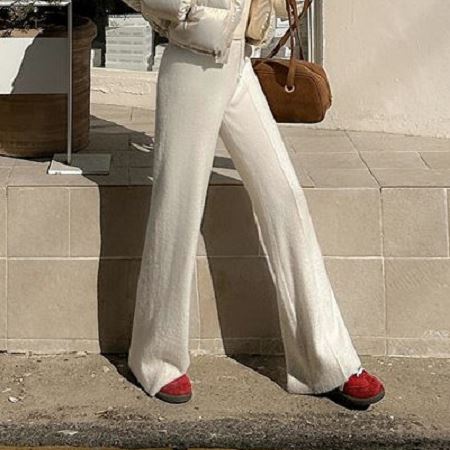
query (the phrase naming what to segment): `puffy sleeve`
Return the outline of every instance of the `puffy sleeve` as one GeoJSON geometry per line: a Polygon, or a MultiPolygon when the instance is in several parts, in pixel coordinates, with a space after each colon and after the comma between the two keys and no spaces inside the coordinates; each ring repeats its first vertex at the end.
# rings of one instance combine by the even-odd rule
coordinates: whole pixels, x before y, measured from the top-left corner
{"type": "MultiPolygon", "coordinates": [[[[288,16],[286,6],[286,0],[272,0],[274,4],[275,14],[280,19],[284,20],[288,19],[288,16]]],[[[303,9],[304,1],[305,0],[296,0],[298,12],[300,15],[301,10],[303,9]]]]}
{"type": "Polygon", "coordinates": [[[141,12],[141,0],[123,0],[123,2],[133,9],[138,12],[141,12]]]}
{"type": "Polygon", "coordinates": [[[187,15],[195,0],[123,0],[126,4],[136,11],[164,20],[175,21],[182,21],[186,19],[187,15]]]}
{"type": "Polygon", "coordinates": [[[195,0],[141,0],[143,8],[147,12],[161,19],[172,21],[184,21],[195,0]]]}

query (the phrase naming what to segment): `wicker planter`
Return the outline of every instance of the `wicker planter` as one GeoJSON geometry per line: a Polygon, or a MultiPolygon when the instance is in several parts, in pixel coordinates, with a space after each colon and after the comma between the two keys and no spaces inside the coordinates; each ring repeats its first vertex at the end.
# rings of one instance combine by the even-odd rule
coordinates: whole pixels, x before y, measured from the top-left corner
{"type": "MultiPolygon", "coordinates": [[[[19,157],[36,157],[49,156],[66,150],[67,122],[67,95],[68,79],[64,63],[67,59],[67,34],[59,32],[35,37],[0,37],[0,54],[9,55],[7,68],[0,75],[0,155],[19,157]]],[[[90,19],[82,18],[81,23],[74,27],[73,42],[73,151],[76,152],[86,147],[89,141],[90,92],[90,55],[91,45],[96,33],[96,26],[90,19]]]]}

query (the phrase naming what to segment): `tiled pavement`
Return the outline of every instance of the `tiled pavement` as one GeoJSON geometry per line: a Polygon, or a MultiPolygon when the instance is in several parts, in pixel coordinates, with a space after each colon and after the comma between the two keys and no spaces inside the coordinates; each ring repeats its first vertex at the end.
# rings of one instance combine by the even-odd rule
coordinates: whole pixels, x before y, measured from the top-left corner
{"type": "MultiPolygon", "coordinates": [[[[372,355],[450,356],[450,255],[449,236],[450,140],[365,132],[319,130],[299,125],[279,125],[308,201],[331,279],[346,320],[360,353],[372,355]]],[[[133,298],[140,261],[151,183],[154,112],[135,108],[93,105],[92,136],[89,151],[113,153],[113,166],[110,176],[55,176],[46,174],[50,159],[34,161],[0,157],[0,278],[5,282],[0,294],[0,349],[53,351],[66,350],[97,350],[101,349],[122,350],[127,349],[133,306],[133,298]]],[[[219,138],[197,254],[195,289],[192,294],[191,345],[194,352],[220,353],[234,351],[280,353],[281,347],[273,287],[248,196],[225,148],[219,138]]]]}
{"type": "MultiPolygon", "coordinates": [[[[280,129],[287,145],[302,186],[322,188],[333,187],[345,188],[432,187],[450,187],[450,139],[422,137],[372,132],[322,130],[294,124],[280,124],[280,129]]],[[[150,148],[154,131],[154,111],[120,106],[102,105],[92,105],[91,143],[87,151],[113,153],[113,173],[90,181],[84,177],[64,176],[52,177],[43,176],[48,163],[47,159],[34,161],[0,157],[0,181],[3,186],[77,185],[84,186],[96,184],[115,185],[144,185],[151,182],[151,155],[150,148]]],[[[241,184],[239,173],[235,170],[229,155],[219,137],[211,184],[241,184]]]]}

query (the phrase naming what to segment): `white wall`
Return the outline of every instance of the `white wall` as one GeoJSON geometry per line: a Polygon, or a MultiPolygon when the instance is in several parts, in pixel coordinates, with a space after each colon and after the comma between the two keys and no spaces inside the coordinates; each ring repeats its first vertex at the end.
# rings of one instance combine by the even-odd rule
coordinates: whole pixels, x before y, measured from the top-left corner
{"type": "Polygon", "coordinates": [[[319,127],[390,132],[443,137],[450,137],[450,0],[323,0],[324,65],[329,75],[334,95],[334,104],[327,118],[319,127]]]}

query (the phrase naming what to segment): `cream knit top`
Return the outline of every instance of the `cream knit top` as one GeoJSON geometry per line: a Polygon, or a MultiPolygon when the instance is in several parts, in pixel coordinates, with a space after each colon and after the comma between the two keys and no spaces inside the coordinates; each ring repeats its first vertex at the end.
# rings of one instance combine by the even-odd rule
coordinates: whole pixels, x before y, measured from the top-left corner
{"type": "Polygon", "coordinates": [[[241,16],[240,21],[234,31],[233,35],[233,39],[244,39],[245,37],[245,32],[248,19],[249,15],[251,0],[242,0],[243,6],[243,11],[241,16]]]}

